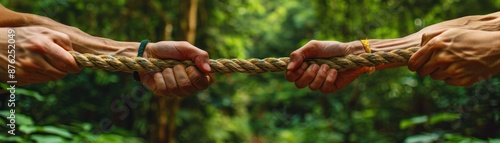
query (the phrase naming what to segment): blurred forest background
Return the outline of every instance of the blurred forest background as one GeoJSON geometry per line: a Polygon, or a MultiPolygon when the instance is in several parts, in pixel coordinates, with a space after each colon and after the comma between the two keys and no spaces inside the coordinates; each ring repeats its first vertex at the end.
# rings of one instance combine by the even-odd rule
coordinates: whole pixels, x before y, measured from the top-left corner
{"type": "MultiPolygon", "coordinates": [[[[364,75],[339,92],[327,95],[305,89],[298,89],[284,78],[284,73],[269,73],[258,75],[232,74],[215,74],[215,81],[209,89],[181,99],[156,96],[133,80],[131,74],[86,70],[60,80],[17,88],[17,136],[9,136],[6,132],[6,105],[2,105],[0,123],[0,142],[104,142],[108,143],[163,142],[244,142],[267,143],[342,142],[500,142],[500,79],[498,75],[493,78],[468,87],[451,86],[427,77],[421,77],[402,66],[401,68],[378,71],[371,75],[364,75]]],[[[334,40],[346,42],[366,38],[397,38],[416,32],[426,26],[447,20],[469,15],[488,14],[500,10],[499,0],[326,0],[146,0],[84,0],[0,0],[1,4],[10,9],[46,16],[62,23],[76,27],[92,35],[125,41],[138,41],[148,38],[153,41],[172,40],[183,40],[207,51],[212,58],[257,58],[286,56],[310,40],[334,40]]]]}

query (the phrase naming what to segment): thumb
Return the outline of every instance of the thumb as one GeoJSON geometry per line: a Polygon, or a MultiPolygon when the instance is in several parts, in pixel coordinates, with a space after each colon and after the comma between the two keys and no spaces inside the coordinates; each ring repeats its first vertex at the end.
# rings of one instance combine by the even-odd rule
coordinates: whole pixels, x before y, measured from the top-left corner
{"type": "Polygon", "coordinates": [[[301,66],[301,64],[304,60],[306,56],[304,56],[304,53],[302,49],[299,49],[295,51],[290,54],[290,62],[287,67],[287,70],[294,70],[301,66]]]}
{"type": "Polygon", "coordinates": [[[423,46],[427,44],[430,40],[446,31],[448,29],[442,29],[440,30],[428,33],[426,33],[422,34],[421,42],[420,46],[423,46]]]}
{"type": "Polygon", "coordinates": [[[302,47],[296,50],[290,54],[290,62],[288,66],[287,65],[287,70],[295,70],[299,68],[302,64],[305,58],[309,58],[316,57],[318,54],[318,44],[321,42],[319,41],[312,40],[302,47]]]}
{"type": "Polygon", "coordinates": [[[210,73],[211,72],[211,68],[209,64],[209,56],[207,52],[202,50],[195,47],[194,47],[190,53],[188,57],[195,62],[196,66],[204,72],[206,73],[210,73]]]}

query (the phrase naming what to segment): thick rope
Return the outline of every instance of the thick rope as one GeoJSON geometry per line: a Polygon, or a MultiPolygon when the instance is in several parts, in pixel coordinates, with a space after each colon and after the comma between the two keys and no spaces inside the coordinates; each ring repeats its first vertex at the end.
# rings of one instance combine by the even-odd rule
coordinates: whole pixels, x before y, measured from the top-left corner
{"type": "MultiPolygon", "coordinates": [[[[80,66],[86,67],[92,69],[101,69],[111,71],[133,72],[134,71],[142,72],[161,71],[166,68],[171,68],[177,65],[182,64],[186,66],[196,65],[191,61],[187,60],[182,61],[165,59],[163,60],[153,58],[131,57],[117,56],[103,55],[83,54],[76,52],[71,52],[80,66]]],[[[412,48],[394,50],[387,52],[382,51],[371,53],[365,53],[357,55],[348,55],[339,57],[335,57],[327,59],[307,59],[305,62],[309,64],[325,64],[340,71],[367,66],[374,66],[384,64],[401,62],[406,63],[413,53],[417,51],[420,47],[410,47],[412,48]]],[[[280,58],[250,59],[246,60],[240,59],[210,59],[210,64],[212,72],[227,73],[238,72],[252,74],[256,74],[268,72],[276,72],[285,71],[289,62],[289,57],[282,57],[280,58]]]]}

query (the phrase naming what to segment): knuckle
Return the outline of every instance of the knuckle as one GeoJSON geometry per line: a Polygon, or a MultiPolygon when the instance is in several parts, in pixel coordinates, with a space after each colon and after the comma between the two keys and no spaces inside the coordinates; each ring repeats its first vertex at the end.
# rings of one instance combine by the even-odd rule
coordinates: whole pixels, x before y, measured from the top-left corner
{"type": "Polygon", "coordinates": [[[30,38],[30,43],[32,44],[31,49],[33,51],[44,53],[48,51],[46,49],[45,45],[46,46],[42,40],[38,39],[36,39],[32,38],[31,40],[30,38]]]}
{"type": "Polygon", "coordinates": [[[294,51],[290,54],[290,58],[297,58],[301,55],[299,51],[297,50],[295,51],[294,51]]]}
{"type": "Polygon", "coordinates": [[[60,36],[61,36],[60,39],[65,42],[70,42],[70,38],[67,34],[63,33],[61,33],[60,36]]]}
{"type": "Polygon", "coordinates": [[[179,44],[183,46],[191,45],[189,42],[185,41],[179,41],[179,44]]]}

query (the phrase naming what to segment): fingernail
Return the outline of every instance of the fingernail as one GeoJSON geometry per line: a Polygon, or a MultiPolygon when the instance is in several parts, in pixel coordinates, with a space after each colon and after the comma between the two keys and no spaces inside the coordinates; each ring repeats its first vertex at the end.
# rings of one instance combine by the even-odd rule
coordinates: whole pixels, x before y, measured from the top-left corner
{"type": "Polygon", "coordinates": [[[211,68],[209,64],[208,63],[204,63],[206,64],[203,64],[203,68],[209,72],[211,71],[211,68]]]}
{"type": "Polygon", "coordinates": [[[333,70],[329,72],[329,76],[334,77],[336,74],[337,73],[333,70]]]}
{"type": "Polygon", "coordinates": [[[308,67],[308,65],[304,63],[301,65],[302,70],[303,69],[307,69],[308,67]]]}
{"type": "Polygon", "coordinates": [[[315,64],[314,64],[312,68],[314,72],[315,71],[318,71],[319,70],[319,66],[315,64]]]}
{"type": "Polygon", "coordinates": [[[291,61],[290,62],[287,67],[287,70],[292,70],[295,65],[295,62],[291,61]]]}
{"type": "Polygon", "coordinates": [[[321,68],[322,72],[327,72],[329,67],[326,65],[322,65],[321,68]]]}

